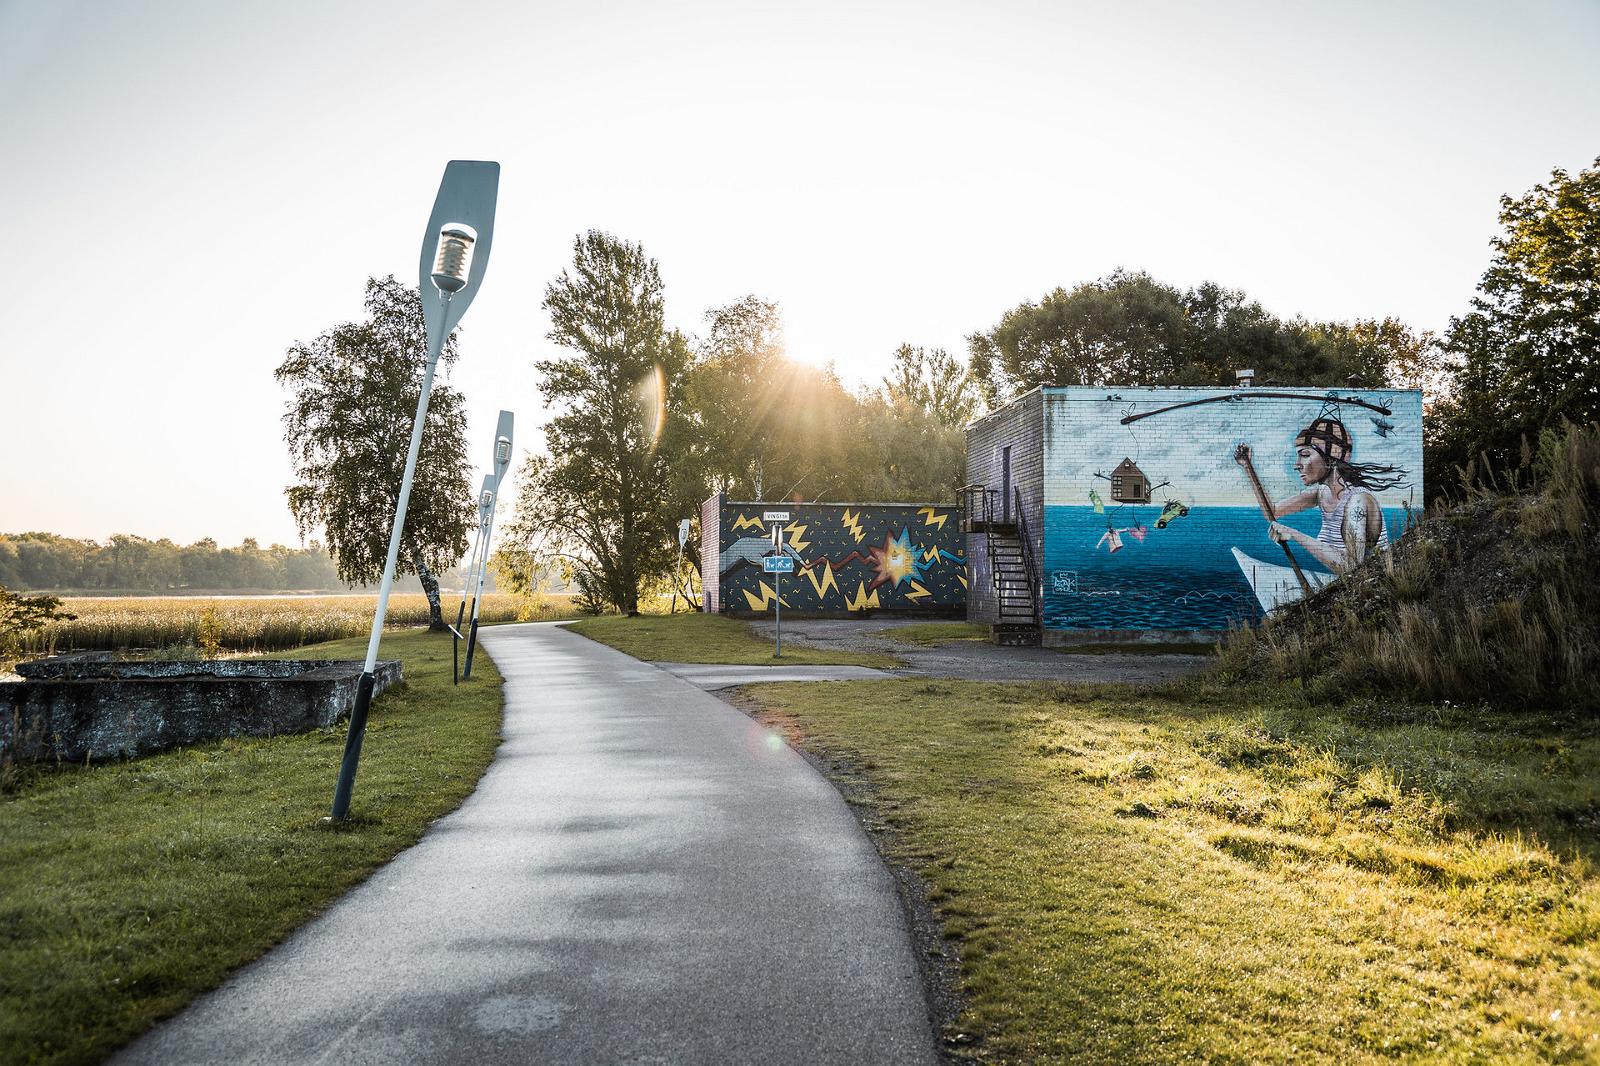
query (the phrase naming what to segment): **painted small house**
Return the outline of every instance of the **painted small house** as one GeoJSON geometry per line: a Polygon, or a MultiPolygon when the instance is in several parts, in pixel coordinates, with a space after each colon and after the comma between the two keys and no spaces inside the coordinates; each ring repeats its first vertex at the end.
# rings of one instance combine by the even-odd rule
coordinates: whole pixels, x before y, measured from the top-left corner
{"type": "Polygon", "coordinates": [[[1124,458],[1111,475],[1111,496],[1114,501],[1122,503],[1145,504],[1150,502],[1150,481],[1131,459],[1124,458]]]}
{"type": "Polygon", "coordinates": [[[947,504],[827,503],[775,503],[730,501],[722,493],[704,502],[701,518],[701,569],[704,612],[748,616],[770,615],[781,598],[783,610],[797,615],[855,617],[891,612],[961,617],[965,614],[968,582],[965,541],[955,508],[947,504]],[[778,527],[783,553],[793,558],[793,571],[779,578],[763,571],[763,559],[774,552],[772,526],[778,527]]]}
{"type": "Polygon", "coordinates": [[[970,565],[969,620],[990,624],[998,640],[1025,643],[1149,635],[1201,637],[1253,620],[1328,583],[1353,564],[1353,543],[1381,551],[1404,531],[1407,509],[1421,506],[1422,492],[1421,398],[1419,391],[1306,388],[1167,388],[1047,387],[1028,393],[969,425],[962,521],[970,565]],[[1274,519],[1288,529],[1284,544],[1270,535],[1274,519]]]}

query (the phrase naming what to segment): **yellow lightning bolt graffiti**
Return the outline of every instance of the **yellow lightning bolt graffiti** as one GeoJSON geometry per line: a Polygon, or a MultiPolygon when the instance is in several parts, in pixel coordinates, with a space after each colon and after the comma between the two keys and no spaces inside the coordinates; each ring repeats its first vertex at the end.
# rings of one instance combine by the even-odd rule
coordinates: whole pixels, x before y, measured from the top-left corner
{"type": "Polygon", "coordinates": [[[859,512],[853,513],[847,508],[843,512],[841,519],[842,524],[851,534],[856,543],[860,543],[864,537],[864,531],[861,525],[859,512]]]}
{"type": "Polygon", "coordinates": [[[925,516],[925,525],[942,529],[949,516],[948,514],[937,514],[935,508],[931,507],[926,507],[918,509],[917,514],[925,516]]]}
{"type": "Polygon", "coordinates": [[[911,601],[917,602],[921,599],[930,595],[929,591],[913,579],[910,584],[913,591],[906,593],[906,598],[911,601]]]}
{"type": "Polygon", "coordinates": [[[786,607],[790,606],[785,599],[777,597],[772,586],[764,582],[757,582],[760,593],[759,597],[748,590],[741,590],[745,596],[750,609],[754,611],[760,611],[768,609],[775,600],[786,607]]]}
{"type": "Polygon", "coordinates": [[[860,582],[855,596],[847,600],[847,608],[853,611],[869,608],[876,608],[881,606],[876,589],[868,595],[864,582],[860,582]]]}
{"type": "Polygon", "coordinates": [[[811,583],[819,599],[823,598],[829,590],[839,592],[834,570],[829,562],[825,561],[818,567],[812,567],[801,571],[811,583]],[[822,570],[822,578],[817,576],[818,570],[822,570]]]}
{"type": "Polygon", "coordinates": [[[927,562],[933,562],[939,560],[939,550],[936,546],[925,550],[922,555],[922,561],[927,562]]]}
{"type": "Polygon", "coordinates": [[[806,533],[807,526],[796,522],[785,527],[785,532],[789,533],[788,545],[797,552],[803,552],[811,542],[799,539],[806,533]]]}
{"type": "Polygon", "coordinates": [[[958,579],[964,589],[968,588],[968,578],[964,575],[958,575],[958,579]]]}
{"type": "Polygon", "coordinates": [[[731,528],[735,532],[745,529],[749,529],[764,530],[763,522],[757,517],[740,515],[734,522],[731,528]]]}

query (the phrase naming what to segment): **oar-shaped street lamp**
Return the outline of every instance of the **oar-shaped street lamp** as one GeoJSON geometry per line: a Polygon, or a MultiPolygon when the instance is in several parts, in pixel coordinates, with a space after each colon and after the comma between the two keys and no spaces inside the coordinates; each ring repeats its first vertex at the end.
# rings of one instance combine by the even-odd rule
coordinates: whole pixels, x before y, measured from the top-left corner
{"type": "Polygon", "coordinates": [[[494,502],[494,474],[484,475],[479,496],[478,522],[474,535],[473,548],[468,561],[462,572],[462,585],[456,625],[458,638],[477,571],[479,554],[486,543],[487,526],[494,502]]]}
{"type": "Polygon", "coordinates": [[[334,821],[347,817],[371,700],[378,649],[392,586],[436,365],[446,339],[457,325],[478,291],[490,254],[500,164],[495,162],[452,160],[447,164],[423,240],[419,265],[420,294],[427,328],[426,366],[413,426],[365,661],[359,682],[331,812],[334,821]]]}
{"type": "Polygon", "coordinates": [[[470,677],[475,648],[483,586],[485,579],[494,512],[499,490],[512,456],[514,416],[512,412],[501,410],[498,417],[493,462],[493,473],[485,478],[486,489],[492,482],[486,520],[482,527],[483,546],[479,556],[476,584],[463,678],[470,677]]]}

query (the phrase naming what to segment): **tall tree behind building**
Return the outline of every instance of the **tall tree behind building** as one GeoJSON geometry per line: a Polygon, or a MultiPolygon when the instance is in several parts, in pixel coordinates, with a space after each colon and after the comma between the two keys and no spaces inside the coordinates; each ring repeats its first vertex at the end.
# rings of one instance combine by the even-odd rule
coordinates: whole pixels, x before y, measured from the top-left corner
{"type": "MultiPolygon", "coordinates": [[[[339,325],[310,343],[292,345],[274,376],[291,393],[283,420],[296,482],[284,491],[302,537],[321,527],[341,580],[366,584],[381,578],[425,366],[426,330],[419,293],[390,277],[368,280],[365,299],[366,321],[339,325]]],[[[464,404],[461,394],[443,383],[434,384],[402,536],[396,575],[418,573],[429,602],[432,628],[444,629],[436,572],[442,572],[463,554],[475,511],[467,459],[464,404]]],[[[459,354],[453,333],[439,357],[446,374],[459,354]]]]}
{"type": "Polygon", "coordinates": [[[1026,302],[1006,312],[994,328],[969,336],[973,374],[990,402],[997,403],[1041,385],[1233,386],[1235,369],[1254,368],[1258,384],[1277,379],[1284,384],[1376,388],[1390,384],[1390,364],[1407,328],[1394,320],[1341,324],[1279,319],[1243,293],[1208,281],[1185,292],[1141,272],[1118,271],[1104,278],[1049,293],[1037,302],[1026,302]]]}

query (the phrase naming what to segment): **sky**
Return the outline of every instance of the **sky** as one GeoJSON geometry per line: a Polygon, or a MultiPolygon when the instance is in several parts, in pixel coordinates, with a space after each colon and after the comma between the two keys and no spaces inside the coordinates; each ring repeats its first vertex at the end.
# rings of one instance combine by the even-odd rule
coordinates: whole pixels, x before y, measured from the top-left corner
{"type": "Polygon", "coordinates": [[[662,267],[669,325],[699,333],[705,311],[751,293],[781,305],[792,357],[833,365],[850,385],[877,382],[900,342],[966,351],[966,339],[1021,302],[1128,267],[1184,288],[1208,279],[1242,289],[1276,315],[1333,320],[1390,316],[1435,332],[1467,308],[1497,229],[1498,198],[1600,157],[1600,2],[1477,3],[855,2],[493,3],[0,0],[0,203],[6,206],[0,289],[11,297],[0,336],[0,531],[300,543],[282,493],[292,479],[280,423],[285,397],[271,375],[289,346],[359,317],[365,278],[392,273],[413,284],[422,232],[447,159],[493,159],[503,164],[492,261],[461,333],[462,357],[449,382],[467,396],[474,460],[488,467],[497,410],[516,411],[519,451],[539,448],[543,409],[533,362],[556,354],[540,299],[588,228],[640,242],[662,267]]]}

